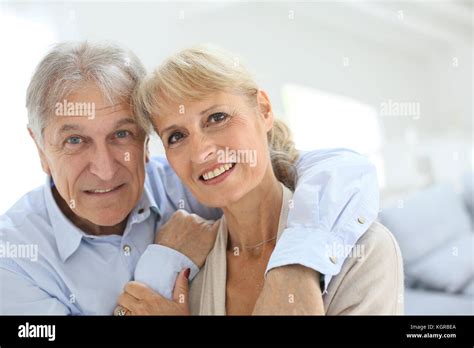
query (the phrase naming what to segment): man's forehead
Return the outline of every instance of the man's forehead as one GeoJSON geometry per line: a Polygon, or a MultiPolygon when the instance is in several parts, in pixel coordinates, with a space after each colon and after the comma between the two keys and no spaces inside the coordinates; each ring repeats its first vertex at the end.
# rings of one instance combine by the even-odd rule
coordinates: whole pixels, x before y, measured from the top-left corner
{"type": "Polygon", "coordinates": [[[105,114],[122,110],[123,109],[130,109],[129,101],[131,96],[127,97],[127,96],[111,98],[107,97],[101,89],[96,84],[89,82],[80,86],[76,89],[68,94],[66,97],[58,101],[61,103],[69,105],[67,106],[80,105],[94,105],[95,109],[105,114]]]}
{"type": "Polygon", "coordinates": [[[122,113],[123,112],[127,114],[131,114],[131,108],[129,104],[124,102],[120,103],[119,103],[111,105],[100,105],[95,107],[96,118],[97,117],[102,117],[109,116],[112,114],[118,113],[122,113]]]}
{"type": "Polygon", "coordinates": [[[109,117],[105,116],[89,120],[89,119],[82,117],[65,117],[58,121],[55,125],[55,133],[64,133],[70,131],[79,131],[94,130],[98,131],[102,130],[106,131],[111,129],[115,129],[127,125],[138,125],[136,119],[132,116],[127,114],[120,117],[112,117],[112,114],[109,114],[109,117]]]}

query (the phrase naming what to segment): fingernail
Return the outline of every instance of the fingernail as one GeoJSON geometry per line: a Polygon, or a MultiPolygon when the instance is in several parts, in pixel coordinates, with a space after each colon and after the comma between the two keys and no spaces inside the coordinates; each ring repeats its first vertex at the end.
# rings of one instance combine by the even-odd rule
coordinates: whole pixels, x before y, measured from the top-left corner
{"type": "Polygon", "coordinates": [[[189,279],[190,272],[190,268],[186,268],[184,272],[184,275],[186,279],[189,279]]]}

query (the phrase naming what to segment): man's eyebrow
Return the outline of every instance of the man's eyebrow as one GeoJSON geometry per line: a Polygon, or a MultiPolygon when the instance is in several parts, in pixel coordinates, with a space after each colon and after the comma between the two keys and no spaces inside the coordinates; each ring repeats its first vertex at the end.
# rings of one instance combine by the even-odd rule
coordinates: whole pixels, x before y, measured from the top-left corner
{"type": "MultiPolygon", "coordinates": [[[[79,125],[75,124],[64,124],[59,128],[58,133],[65,133],[69,131],[77,131],[82,129],[83,128],[79,125]]],[[[130,124],[133,125],[137,125],[137,121],[133,118],[129,117],[120,120],[116,123],[114,128],[118,128],[124,125],[130,124]]]]}
{"type": "Polygon", "coordinates": [[[72,124],[64,124],[59,128],[58,133],[64,133],[70,131],[74,131],[79,130],[82,128],[78,125],[72,124]]]}
{"type": "Polygon", "coordinates": [[[114,128],[118,128],[125,125],[138,125],[137,121],[133,118],[129,117],[125,118],[120,120],[116,123],[114,128]]]}

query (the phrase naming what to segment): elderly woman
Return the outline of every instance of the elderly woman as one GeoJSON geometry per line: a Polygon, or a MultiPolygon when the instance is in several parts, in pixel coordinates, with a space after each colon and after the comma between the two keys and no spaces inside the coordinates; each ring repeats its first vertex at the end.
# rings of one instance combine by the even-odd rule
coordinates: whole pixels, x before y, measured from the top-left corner
{"type": "MultiPolygon", "coordinates": [[[[143,82],[136,96],[136,106],[139,113],[152,119],[155,128],[163,142],[169,162],[181,180],[202,204],[223,209],[224,215],[220,220],[216,242],[206,261],[204,268],[191,283],[189,299],[190,314],[247,315],[253,313],[263,284],[266,265],[286,224],[296,179],[294,165],[298,155],[287,127],[274,117],[268,95],[258,87],[249,73],[228,54],[208,45],[182,51],[170,58],[143,82]]],[[[398,314],[402,311],[403,277],[401,256],[396,242],[388,230],[378,223],[374,223],[356,245],[359,252],[346,260],[340,273],[331,280],[327,293],[318,295],[323,302],[326,314],[398,314]]],[[[125,308],[135,307],[133,295],[120,302],[125,308]]],[[[290,292],[287,299],[289,303],[299,300],[290,292]]],[[[315,289],[302,289],[309,292],[315,289]]],[[[156,308],[157,313],[164,313],[156,308]]]]}

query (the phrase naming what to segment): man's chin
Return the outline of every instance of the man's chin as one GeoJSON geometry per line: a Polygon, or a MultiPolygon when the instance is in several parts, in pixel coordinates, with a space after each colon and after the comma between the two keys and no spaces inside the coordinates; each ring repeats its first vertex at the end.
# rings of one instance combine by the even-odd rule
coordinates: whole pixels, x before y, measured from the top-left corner
{"type": "Polygon", "coordinates": [[[120,224],[126,219],[127,215],[121,215],[123,216],[118,216],[94,217],[88,221],[98,226],[107,227],[112,227],[120,224]]]}
{"type": "Polygon", "coordinates": [[[120,213],[111,209],[101,209],[91,212],[86,212],[81,216],[85,219],[90,223],[102,227],[111,227],[116,226],[122,223],[127,217],[129,213],[120,213]]]}

